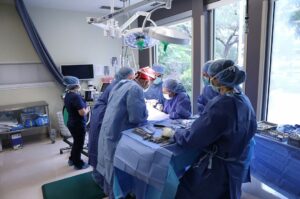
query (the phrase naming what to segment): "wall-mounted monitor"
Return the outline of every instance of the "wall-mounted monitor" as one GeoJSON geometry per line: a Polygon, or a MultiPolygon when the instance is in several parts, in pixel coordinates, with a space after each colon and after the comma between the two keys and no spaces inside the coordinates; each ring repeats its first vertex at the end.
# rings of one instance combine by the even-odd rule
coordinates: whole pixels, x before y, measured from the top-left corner
{"type": "Polygon", "coordinates": [[[83,64],[79,65],[61,65],[61,71],[64,77],[65,76],[74,76],[78,78],[79,79],[85,80],[88,79],[93,79],[94,77],[94,73],[93,64],[83,64]]]}

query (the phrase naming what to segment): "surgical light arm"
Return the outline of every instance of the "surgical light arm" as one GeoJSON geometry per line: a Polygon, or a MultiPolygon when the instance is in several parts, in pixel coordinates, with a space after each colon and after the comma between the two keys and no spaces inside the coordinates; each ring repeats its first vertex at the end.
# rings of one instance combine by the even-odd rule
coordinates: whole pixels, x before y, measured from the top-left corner
{"type": "Polygon", "coordinates": [[[108,15],[97,18],[93,18],[91,17],[87,19],[88,23],[102,23],[108,20],[113,18],[124,14],[128,12],[138,8],[146,5],[150,3],[157,3],[157,6],[155,7],[159,7],[165,5],[165,8],[170,9],[171,9],[171,5],[173,0],[146,0],[139,2],[132,5],[128,6],[124,8],[109,14],[108,15]]]}
{"type": "MultiPolygon", "coordinates": [[[[137,11],[139,12],[137,12],[131,17],[120,27],[120,31],[122,32],[132,23],[140,16],[142,16],[147,17],[149,14],[149,12],[137,11]]],[[[156,26],[155,22],[154,25],[156,26]]]]}

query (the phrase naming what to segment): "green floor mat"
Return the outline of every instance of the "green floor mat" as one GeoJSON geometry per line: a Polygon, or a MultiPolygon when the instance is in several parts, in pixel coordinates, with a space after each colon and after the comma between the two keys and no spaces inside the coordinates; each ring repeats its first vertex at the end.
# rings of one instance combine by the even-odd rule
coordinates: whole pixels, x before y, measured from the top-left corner
{"type": "Polygon", "coordinates": [[[86,173],[71,177],[43,185],[42,187],[43,195],[44,199],[100,199],[104,197],[105,197],[105,195],[101,189],[99,187],[94,181],[91,176],[91,172],[87,172],[89,173],[86,173]]]}

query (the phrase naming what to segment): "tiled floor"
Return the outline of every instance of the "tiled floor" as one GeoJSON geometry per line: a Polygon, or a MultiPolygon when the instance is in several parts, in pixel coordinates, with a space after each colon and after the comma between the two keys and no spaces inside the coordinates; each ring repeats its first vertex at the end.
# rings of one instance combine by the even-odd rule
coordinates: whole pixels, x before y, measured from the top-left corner
{"type": "Polygon", "coordinates": [[[53,144],[51,144],[50,140],[43,140],[38,142],[27,144],[22,149],[16,150],[6,150],[0,153],[0,198],[3,199],[43,199],[41,188],[43,184],[70,176],[77,175],[84,172],[90,171],[92,169],[87,169],[79,171],[75,170],[67,165],[68,153],[60,155],[59,153],[59,149],[67,145],[60,140],[53,144]]]}
{"type": "MultiPolygon", "coordinates": [[[[60,140],[53,144],[48,140],[41,140],[31,143],[27,143],[22,149],[16,150],[6,150],[0,153],[0,199],[43,199],[41,186],[46,183],[67,177],[90,171],[91,168],[80,171],[77,171],[67,165],[68,153],[61,155],[59,153],[59,149],[67,145],[60,140]]],[[[252,183],[246,184],[243,188],[244,192],[242,198],[245,199],[273,199],[284,198],[283,196],[275,192],[271,189],[267,192],[264,185],[262,189],[262,184],[254,178],[252,183]]],[[[85,161],[87,159],[83,156],[85,161]]]]}

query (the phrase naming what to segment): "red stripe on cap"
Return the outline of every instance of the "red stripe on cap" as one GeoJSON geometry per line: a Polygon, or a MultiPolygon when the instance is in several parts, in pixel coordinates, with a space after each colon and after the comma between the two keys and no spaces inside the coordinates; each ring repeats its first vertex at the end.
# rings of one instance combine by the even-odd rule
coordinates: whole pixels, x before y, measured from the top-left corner
{"type": "Polygon", "coordinates": [[[156,79],[154,78],[153,78],[141,72],[138,72],[139,76],[139,78],[147,80],[152,80],[152,81],[156,79]]]}

